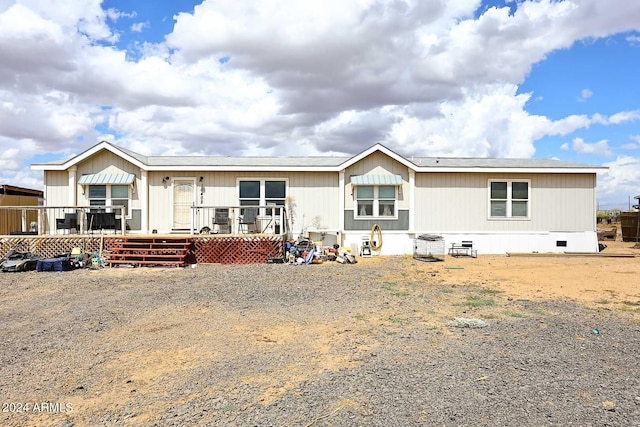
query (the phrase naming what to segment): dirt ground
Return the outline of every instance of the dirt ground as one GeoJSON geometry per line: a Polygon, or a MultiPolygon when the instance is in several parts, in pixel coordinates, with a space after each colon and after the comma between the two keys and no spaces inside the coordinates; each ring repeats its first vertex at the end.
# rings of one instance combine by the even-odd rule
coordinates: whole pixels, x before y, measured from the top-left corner
{"type": "MultiPolygon", "coordinates": [[[[640,298],[640,248],[636,248],[634,243],[607,240],[603,242],[608,247],[597,256],[533,256],[505,256],[501,255],[481,256],[477,259],[462,257],[457,258],[447,257],[442,265],[433,266],[442,274],[441,281],[448,283],[468,283],[500,290],[517,299],[546,300],[557,299],[574,301],[589,304],[617,304],[636,301],[640,298]],[[623,256],[635,256],[629,258],[623,256]]],[[[405,271],[393,274],[396,278],[432,269],[428,266],[421,266],[412,271],[405,271]]]]}
{"type": "Polygon", "coordinates": [[[608,241],[602,256],[490,256],[446,258],[444,262],[421,262],[408,257],[362,257],[356,266],[333,263],[305,266],[268,265],[248,266],[199,265],[195,268],[118,268],[57,273],[8,273],[0,275],[0,394],[3,405],[0,426],[89,425],[388,425],[393,418],[400,425],[522,425],[523,416],[535,425],[637,425],[640,403],[638,360],[640,314],[640,250],[630,243],[608,241]],[[480,319],[491,324],[487,329],[459,330],[448,323],[456,317],[480,319]],[[594,327],[603,329],[602,340],[594,341],[594,327]]]}

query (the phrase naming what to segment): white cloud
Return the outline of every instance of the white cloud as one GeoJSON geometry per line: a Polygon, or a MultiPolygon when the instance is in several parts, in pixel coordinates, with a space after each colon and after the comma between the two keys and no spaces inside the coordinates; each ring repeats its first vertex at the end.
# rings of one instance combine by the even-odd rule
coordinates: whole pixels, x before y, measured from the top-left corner
{"type": "Polygon", "coordinates": [[[584,115],[570,115],[551,123],[547,131],[549,135],[566,135],[574,132],[575,130],[583,128],[587,128],[591,125],[592,121],[588,116],[584,115]]]}
{"type": "Polygon", "coordinates": [[[149,22],[138,22],[133,24],[132,24],[130,28],[132,32],[136,32],[140,33],[143,32],[144,29],[149,28],[150,25],[149,22]]]}
{"type": "Polygon", "coordinates": [[[114,22],[119,20],[121,18],[134,18],[138,15],[135,11],[127,13],[114,8],[110,8],[110,9],[105,10],[105,15],[106,13],[107,18],[114,22]]]}
{"type": "Polygon", "coordinates": [[[587,89],[583,89],[581,92],[581,93],[577,100],[579,102],[587,102],[585,101],[593,96],[593,92],[591,90],[587,89]]]}
{"type": "Polygon", "coordinates": [[[598,178],[598,197],[600,202],[609,208],[628,209],[628,198],[640,194],[638,187],[640,180],[640,157],[624,156],[618,156],[615,160],[602,165],[610,168],[607,172],[600,174],[598,178]]]}
{"type": "Polygon", "coordinates": [[[627,143],[620,146],[621,149],[626,150],[640,150],[640,135],[631,135],[629,138],[634,142],[627,143]]]}
{"type": "Polygon", "coordinates": [[[635,110],[633,111],[627,111],[618,113],[613,115],[609,118],[609,122],[613,124],[620,124],[631,121],[640,120],[640,110],[635,110]]]}
{"type": "Polygon", "coordinates": [[[11,100],[11,95],[0,89],[0,99],[5,99],[0,110],[0,125],[3,137],[19,140],[27,139],[55,144],[64,144],[78,135],[92,133],[96,123],[96,115],[100,115],[97,107],[89,108],[83,105],[80,109],[77,101],[65,94],[58,92],[51,92],[40,95],[23,96],[18,100],[11,100]],[[37,120],[37,126],[32,125],[37,120]]]}
{"type": "Polygon", "coordinates": [[[591,116],[585,115],[574,115],[568,116],[550,123],[548,128],[545,133],[549,135],[566,135],[574,132],[579,129],[589,128],[593,125],[601,125],[605,126],[622,124],[640,119],[640,110],[634,110],[617,113],[609,117],[599,114],[595,114],[591,116]]]}
{"type": "Polygon", "coordinates": [[[606,156],[611,156],[612,154],[608,144],[608,140],[602,140],[595,143],[585,143],[582,138],[574,138],[572,146],[575,151],[582,154],[592,154],[606,156]]]}
{"type": "Polygon", "coordinates": [[[640,144],[638,143],[626,143],[628,144],[624,144],[619,148],[626,150],[635,150],[640,149],[640,144]]]}
{"type": "Polygon", "coordinates": [[[458,100],[444,101],[440,104],[438,113],[429,118],[420,118],[413,111],[406,109],[400,110],[396,113],[397,119],[388,137],[389,143],[398,144],[411,154],[444,155],[470,157],[476,156],[485,157],[531,157],[535,151],[533,142],[544,134],[543,129],[549,126],[549,120],[543,117],[531,115],[522,110],[530,96],[525,94],[515,95],[516,86],[511,85],[488,87],[485,94],[477,91],[464,91],[462,98],[458,100]]]}
{"type": "Polygon", "coordinates": [[[64,28],[56,23],[46,19],[20,4],[15,4],[0,15],[0,56],[4,59],[0,63],[0,87],[13,87],[22,80],[24,75],[29,75],[39,68],[45,68],[51,72],[58,70],[65,70],[73,67],[72,62],[68,55],[69,37],[65,35],[64,28]]]}

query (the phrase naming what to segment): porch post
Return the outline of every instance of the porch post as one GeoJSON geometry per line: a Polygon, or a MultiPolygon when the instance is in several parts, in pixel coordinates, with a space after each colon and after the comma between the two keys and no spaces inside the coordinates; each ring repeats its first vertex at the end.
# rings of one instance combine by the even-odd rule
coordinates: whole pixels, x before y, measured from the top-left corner
{"type": "Polygon", "coordinates": [[[343,234],[344,228],[344,222],[345,200],[345,169],[339,171],[339,227],[339,232],[343,234]]]}
{"type": "Polygon", "coordinates": [[[76,199],[77,193],[77,188],[76,177],[77,167],[73,166],[68,169],[68,174],[69,200],[68,202],[70,206],[75,206],[78,204],[76,199]]]}
{"type": "Polygon", "coordinates": [[[37,233],[38,231],[38,235],[43,235],[45,230],[44,227],[43,209],[38,209],[37,212],[37,216],[38,228],[37,233]]]}
{"type": "Polygon", "coordinates": [[[140,185],[138,189],[141,205],[142,210],[141,215],[141,231],[148,234],[150,232],[148,223],[149,213],[148,186],[148,172],[145,170],[141,170],[141,181],[140,185]]]}
{"type": "Polygon", "coordinates": [[[409,176],[409,199],[410,197],[409,204],[409,232],[414,234],[415,230],[415,172],[413,169],[409,168],[408,172],[409,176]]]}

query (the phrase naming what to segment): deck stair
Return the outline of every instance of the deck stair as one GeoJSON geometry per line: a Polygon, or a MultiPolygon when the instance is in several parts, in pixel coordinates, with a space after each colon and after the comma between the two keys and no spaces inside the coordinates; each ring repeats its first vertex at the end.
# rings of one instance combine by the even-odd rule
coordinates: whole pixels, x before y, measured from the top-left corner
{"type": "Polygon", "coordinates": [[[175,237],[159,236],[157,237],[124,237],[114,241],[109,245],[107,258],[106,262],[111,266],[122,265],[147,266],[185,266],[187,256],[192,244],[192,240],[187,237],[175,237]]]}

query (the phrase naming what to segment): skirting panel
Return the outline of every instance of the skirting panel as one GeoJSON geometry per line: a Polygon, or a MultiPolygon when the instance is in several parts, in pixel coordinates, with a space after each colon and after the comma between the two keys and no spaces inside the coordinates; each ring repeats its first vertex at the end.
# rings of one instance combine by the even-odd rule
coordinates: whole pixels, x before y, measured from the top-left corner
{"type": "MultiPolygon", "coordinates": [[[[203,263],[240,264],[265,263],[270,257],[281,257],[283,253],[283,236],[255,236],[204,237],[196,236],[191,238],[193,243],[189,248],[184,259],[186,264],[203,263]]],[[[16,248],[22,251],[27,251],[45,258],[51,258],[64,253],[69,253],[75,248],[79,248],[85,253],[97,254],[102,249],[104,258],[108,259],[110,253],[117,250],[121,245],[122,236],[113,237],[87,236],[58,236],[52,237],[30,236],[8,236],[0,238],[0,258],[4,257],[10,250],[16,248]]],[[[134,236],[129,238],[130,242],[135,240],[134,236]]]]}
{"type": "Polygon", "coordinates": [[[281,236],[271,237],[257,236],[255,237],[194,237],[194,253],[196,263],[246,264],[257,263],[265,263],[269,257],[281,257],[283,253],[283,241],[281,236]]]}
{"type": "MultiPolygon", "coordinates": [[[[58,255],[71,252],[73,248],[80,248],[86,253],[97,253],[100,251],[101,241],[100,237],[85,236],[45,237],[21,236],[13,236],[0,238],[0,258],[5,256],[10,250],[15,248],[41,256],[44,258],[51,258],[58,255]]],[[[110,248],[111,241],[116,239],[103,238],[103,250],[110,248]]]]}

